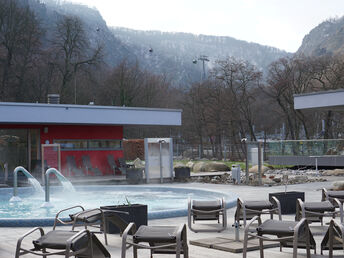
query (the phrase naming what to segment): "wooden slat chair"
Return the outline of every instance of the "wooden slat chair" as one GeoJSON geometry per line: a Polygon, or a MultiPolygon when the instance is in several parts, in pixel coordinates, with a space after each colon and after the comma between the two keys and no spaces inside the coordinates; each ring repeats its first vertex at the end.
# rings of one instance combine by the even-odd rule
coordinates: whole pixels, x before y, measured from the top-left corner
{"type": "Polygon", "coordinates": [[[86,255],[82,257],[93,257],[92,234],[86,229],[80,232],[53,230],[45,234],[43,228],[37,227],[31,230],[18,239],[16,249],[15,258],[18,258],[23,255],[30,254],[46,257],[53,255],[63,255],[67,258],[74,256],[79,257],[79,255],[86,255]],[[41,232],[40,233],[40,237],[33,241],[34,248],[30,249],[27,249],[22,246],[22,243],[24,239],[32,234],[37,231],[41,232]]]}
{"type": "Polygon", "coordinates": [[[325,250],[329,250],[329,257],[332,258],[333,256],[333,250],[343,250],[344,252],[344,227],[342,223],[339,223],[334,220],[331,220],[329,226],[329,227],[321,243],[321,255],[323,255],[323,251],[325,250]]]}
{"type": "Polygon", "coordinates": [[[196,232],[221,232],[227,228],[227,216],[225,202],[224,198],[220,199],[212,200],[209,201],[205,200],[194,200],[188,199],[188,226],[191,231],[196,232]],[[196,220],[202,221],[215,220],[218,224],[222,223],[221,227],[211,228],[198,228],[192,227],[196,220]]]}
{"type": "Polygon", "coordinates": [[[312,202],[304,202],[300,199],[297,199],[296,206],[296,213],[295,220],[298,221],[302,219],[300,218],[306,218],[309,223],[316,222],[321,222],[321,225],[323,225],[323,218],[326,217],[330,217],[334,218],[339,215],[341,222],[343,222],[343,206],[341,202],[337,199],[335,197],[333,200],[337,205],[333,205],[330,201],[312,202]],[[339,207],[337,211],[336,206],[339,207]]]}
{"type": "Polygon", "coordinates": [[[316,244],[313,236],[310,230],[306,219],[302,219],[298,222],[290,221],[285,221],[268,219],[262,223],[260,216],[254,216],[248,223],[245,228],[244,242],[243,253],[243,258],[247,258],[247,249],[249,237],[259,239],[260,257],[264,257],[263,246],[263,241],[275,241],[280,243],[280,251],[282,252],[283,247],[293,247],[293,258],[297,258],[297,252],[298,248],[305,248],[307,251],[307,257],[310,258],[310,249],[314,249],[314,253],[316,253],[316,244]],[[258,227],[252,232],[252,224],[256,222],[258,220],[258,227]]]}
{"type": "Polygon", "coordinates": [[[256,200],[244,201],[243,199],[239,198],[237,200],[237,208],[235,214],[235,219],[234,217],[236,223],[240,224],[240,220],[242,220],[244,225],[245,226],[246,226],[246,222],[251,219],[255,216],[260,216],[264,214],[269,214],[271,219],[273,219],[274,214],[278,215],[280,221],[282,219],[281,214],[281,206],[279,201],[276,197],[272,196],[272,201],[266,200],[256,200]]]}
{"type": "Polygon", "coordinates": [[[137,231],[134,223],[130,223],[127,228],[124,232],[122,236],[122,245],[121,258],[126,258],[126,250],[133,246],[133,253],[135,258],[137,257],[137,249],[150,249],[150,257],[152,258],[154,254],[176,254],[176,258],[180,258],[181,254],[183,254],[183,257],[188,258],[188,249],[187,238],[186,225],[184,224],[176,227],[172,226],[147,226],[143,225],[139,227],[137,231]],[[128,235],[132,233],[132,236],[128,235]]]}

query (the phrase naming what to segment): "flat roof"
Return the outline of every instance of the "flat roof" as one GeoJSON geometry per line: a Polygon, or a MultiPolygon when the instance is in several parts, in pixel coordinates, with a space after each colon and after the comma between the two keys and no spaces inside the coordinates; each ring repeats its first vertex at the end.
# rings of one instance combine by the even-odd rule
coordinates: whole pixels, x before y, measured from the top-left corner
{"type": "Polygon", "coordinates": [[[294,109],[304,109],[323,110],[344,111],[344,89],[337,90],[332,90],[326,91],[316,92],[301,94],[294,94],[294,109]]]}
{"type": "Polygon", "coordinates": [[[181,116],[182,110],[178,109],[145,108],[133,107],[106,106],[88,105],[55,104],[5,102],[0,102],[0,124],[75,124],[82,125],[153,125],[176,126],[181,126],[181,116]]]}

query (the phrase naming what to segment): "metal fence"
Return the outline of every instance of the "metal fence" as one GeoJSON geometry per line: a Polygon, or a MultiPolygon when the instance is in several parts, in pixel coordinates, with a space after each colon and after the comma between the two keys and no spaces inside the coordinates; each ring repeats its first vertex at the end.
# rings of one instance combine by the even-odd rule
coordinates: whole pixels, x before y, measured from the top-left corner
{"type": "Polygon", "coordinates": [[[183,159],[199,159],[203,158],[210,159],[218,159],[218,160],[222,159],[227,160],[244,161],[245,157],[245,150],[244,145],[240,144],[228,144],[219,146],[215,145],[206,144],[202,146],[197,144],[173,143],[173,153],[174,157],[177,157],[183,159]]]}

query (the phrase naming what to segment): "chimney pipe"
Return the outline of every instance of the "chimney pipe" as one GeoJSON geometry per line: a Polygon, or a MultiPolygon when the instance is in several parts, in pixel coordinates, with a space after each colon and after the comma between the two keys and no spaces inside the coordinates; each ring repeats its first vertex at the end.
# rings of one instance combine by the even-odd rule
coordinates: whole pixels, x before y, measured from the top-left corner
{"type": "Polygon", "coordinates": [[[58,94],[48,94],[47,96],[48,100],[48,104],[60,104],[60,95],[58,94]]]}

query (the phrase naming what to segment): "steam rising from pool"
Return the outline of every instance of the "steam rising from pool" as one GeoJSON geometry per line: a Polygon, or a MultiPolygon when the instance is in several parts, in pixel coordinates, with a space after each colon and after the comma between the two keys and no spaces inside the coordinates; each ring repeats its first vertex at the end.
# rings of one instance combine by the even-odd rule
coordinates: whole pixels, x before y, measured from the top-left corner
{"type": "Polygon", "coordinates": [[[65,208],[76,205],[81,205],[87,208],[94,208],[102,206],[116,205],[141,203],[140,204],[148,204],[148,213],[159,211],[170,210],[186,209],[188,197],[196,199],[212,199],[225,197],[226,201],[238,197],[234,194],[225,194],[197,189],[164,187],[144,186],[126,186],[103,185],[99,186],[77,186],[74,193],[67,191],[61,186],[54,186],[50,187],[50,200],[54,207],[46,208],[40,208],[44,200],[44,194],[35,192],[32,187],[18,188],[18,195],[22,198],[22,202],[9,203],[9,200],[12,196],[12,188],[6,188],[0,189],[0,218],[53,218],[58,211],[65,208]]]}

